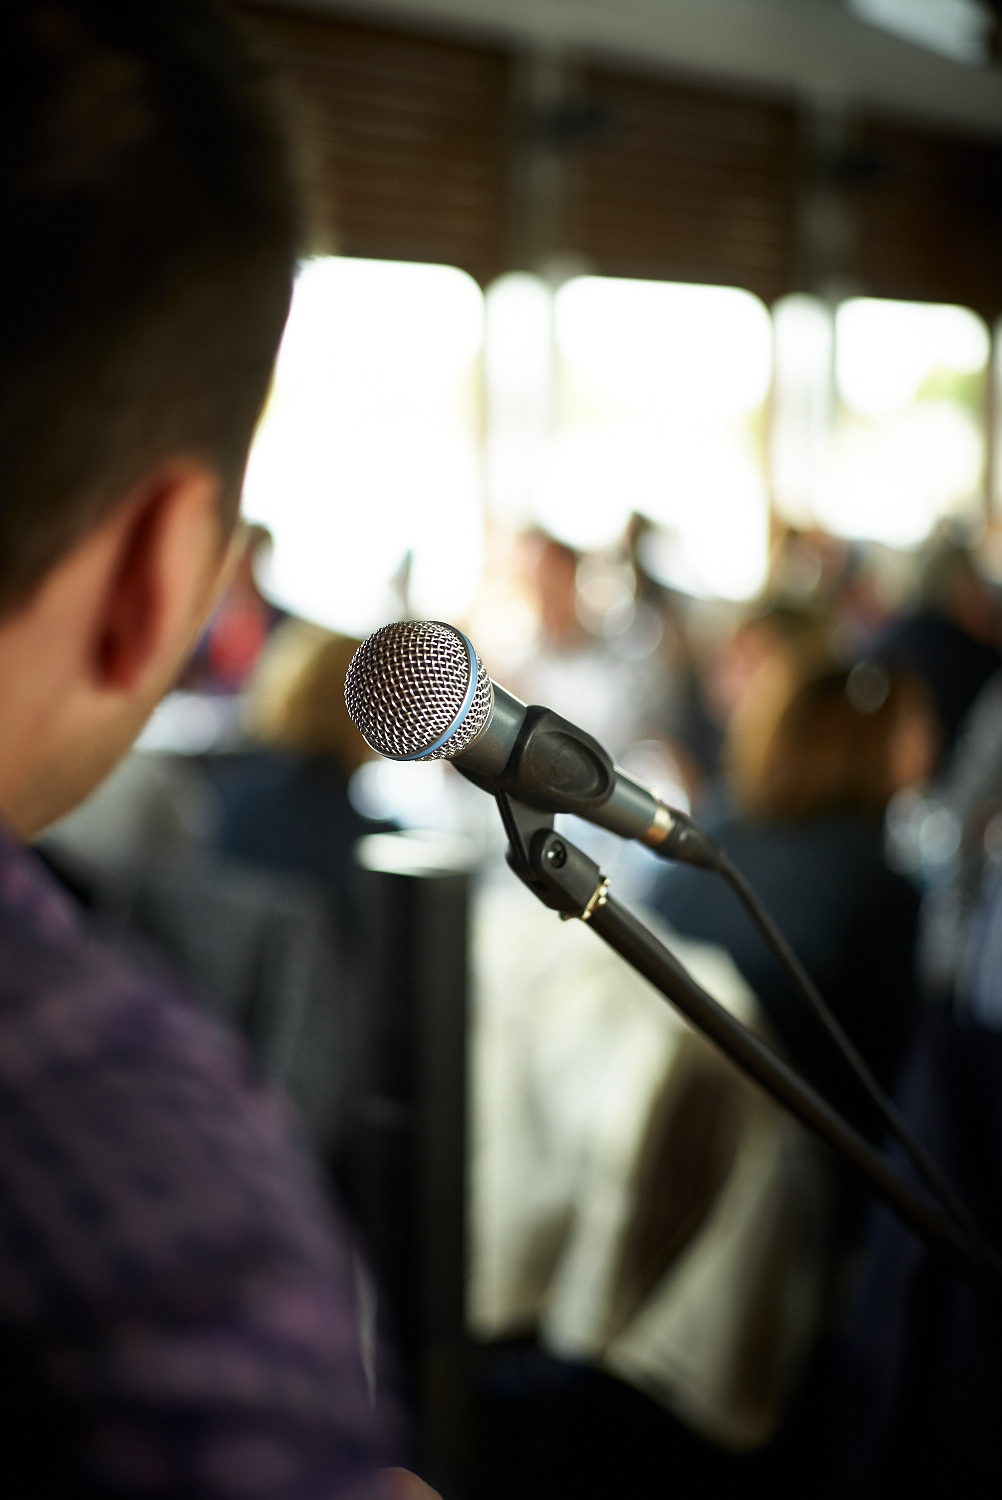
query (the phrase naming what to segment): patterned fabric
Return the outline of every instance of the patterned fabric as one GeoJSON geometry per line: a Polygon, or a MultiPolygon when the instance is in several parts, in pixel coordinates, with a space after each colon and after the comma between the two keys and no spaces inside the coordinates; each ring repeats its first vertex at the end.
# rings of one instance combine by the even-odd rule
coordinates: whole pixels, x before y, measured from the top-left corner
{"type": "Polygon", "coordinates": [[[375,1496],[377,1467],[399,1460],[397,1420],[373,1402],[363,1363],[356,1292],[359,1278],[350,1243],[294,1146],[285,1106],[255,1080],[247,1053],[160,977],[143,976],[97,939],[37,861],[0,829],[0,1494],[10,1496],[175,1496],[257,1500],[375,1496]]]}

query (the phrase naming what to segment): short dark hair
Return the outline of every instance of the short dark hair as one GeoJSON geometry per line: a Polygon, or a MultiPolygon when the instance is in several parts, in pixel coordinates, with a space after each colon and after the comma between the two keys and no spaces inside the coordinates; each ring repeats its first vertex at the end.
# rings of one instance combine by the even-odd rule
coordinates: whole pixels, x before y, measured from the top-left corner
{"type": "Polygon", "coordinates": [[[263,402],[287,311],[299,232],[296,193],[267,78],[236,26],[209,0],[3,0],[0,20],[0,610],[15,606],[151,467],[175,453],[198,455],[224,476],[223,522],[235,517],[247,450],[263,402]]]}

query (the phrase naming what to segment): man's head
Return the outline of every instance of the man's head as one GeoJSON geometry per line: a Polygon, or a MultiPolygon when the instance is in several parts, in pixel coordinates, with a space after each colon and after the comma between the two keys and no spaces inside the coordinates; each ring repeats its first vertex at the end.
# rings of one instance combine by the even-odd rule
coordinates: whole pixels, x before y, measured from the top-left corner
{"type": "Polygon", "coordinates": [[[171,680],[212,597],[235,518],[247,449],[266,391],[288,303],[297,237],[295,203],[283,146],[253,62],[232,27],[208,0],[6,0],[0,11],[0,630],[0,714],[6,730],[0,753],[0,808],[23,833],[59,814],[115,761],[171,680]]]}

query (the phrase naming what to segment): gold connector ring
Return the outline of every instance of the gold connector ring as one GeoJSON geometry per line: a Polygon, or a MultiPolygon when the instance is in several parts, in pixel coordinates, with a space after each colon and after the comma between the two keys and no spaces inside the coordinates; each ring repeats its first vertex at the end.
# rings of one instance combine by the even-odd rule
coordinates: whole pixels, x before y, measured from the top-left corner
{"type": "Polygon", "coordinates": [[[589,921],[594,911],[599,907],[606,904],[610,883],[609,879],[602,877],[599,881],[588,903],[580,915],[580,919],[585,922],[589,921]]]}

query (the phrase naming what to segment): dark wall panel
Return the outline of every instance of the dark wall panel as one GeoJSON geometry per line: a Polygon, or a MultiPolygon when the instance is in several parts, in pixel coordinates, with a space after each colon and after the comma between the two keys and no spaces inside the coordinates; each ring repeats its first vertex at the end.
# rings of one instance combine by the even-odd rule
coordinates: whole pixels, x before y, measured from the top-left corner
{"type": "Polygon", "coordinates": [[[292,86],[298,127],[305,139],[307,165],[321,195],[337,250],[348,255],[452,263],[486,282],[501,269],[505,162],[505,128],[509,62],[501,52],[327,18],[245,4],[240,8],[258,30],[265,49],[292,86]]]}
{"type": "Polygon", "coordinates": [[[854,191],[853,269],[862,287],[872,295],[965,303],[992,317],[1002,311],[1002,147],[994,143],[942,135],[883,122],[865,122],[860,137],[870,165],[870,181],[854,191]]]}
{"type": "Polygon", "coordinates": [[[570,225],[573,245],[605,273],[744,285],[770,301],[788,288],[793,254],[793,202],[797,157],[797,116],[790,106],[667,82],[594,71],[586,76],[587,93],[606,117],[606,137],[583,155],[579,173],[579,192],[570,225]]]}
{"type": "Polygon", "coordinates": [[[835,145],[792,104],[696,83],[577,63],[569,66],[556,105],[525,89],[534,63],[495,48],[243,0],[236,0],[291,86],[298,129],[331,233],[327,246],[351,255],[447,262],[464,267],[485,285],[502,270],[568,253],[603,274],[725,283],[747,287],[769,302],[790,290],[858,289],[873,295],[964,302],[993,317],[1002,311],[1002,145],[882,120],[845,120],[835,145]]]}

